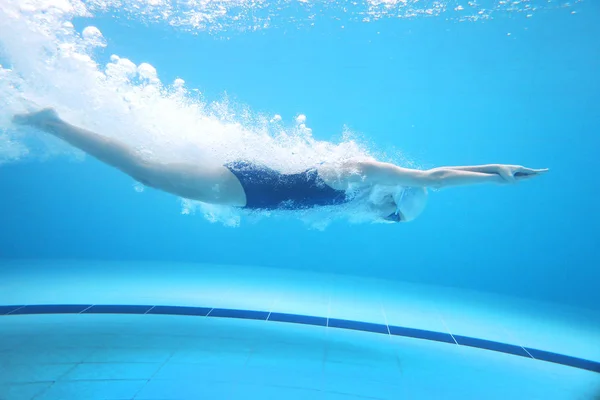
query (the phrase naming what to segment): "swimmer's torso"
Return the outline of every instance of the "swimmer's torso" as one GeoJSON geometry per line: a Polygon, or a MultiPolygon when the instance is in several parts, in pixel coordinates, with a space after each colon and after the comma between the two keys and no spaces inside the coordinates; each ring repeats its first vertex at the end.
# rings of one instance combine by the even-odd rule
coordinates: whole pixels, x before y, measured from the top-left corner
{"type": "Polygon", "coordinates": [[[239,181],[244,190],[246,197],[245,209],[286,209],[290,210],[305,209],[319,206],[340,205],[352,200],[346,191],[331,187],[321,177],[317,168],[311,168],[298,173],[288,174],[283,174],[266,166],[246,161],[237,161],[224,164],[239,181]]]}

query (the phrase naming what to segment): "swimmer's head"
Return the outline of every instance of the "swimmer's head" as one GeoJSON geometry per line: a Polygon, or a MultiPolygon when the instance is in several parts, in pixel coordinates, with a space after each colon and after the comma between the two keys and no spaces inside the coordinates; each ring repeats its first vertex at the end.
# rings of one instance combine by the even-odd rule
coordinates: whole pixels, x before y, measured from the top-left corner
{"type": "Polygon", "coordinates": [[[405,188],[401,188],[393,193],[393,198],[396,205],[397,222],[409,222],[417,218],[423,211],[427,203],[428,195],[426,188],[420,187],[409,187],[405,188]]]}

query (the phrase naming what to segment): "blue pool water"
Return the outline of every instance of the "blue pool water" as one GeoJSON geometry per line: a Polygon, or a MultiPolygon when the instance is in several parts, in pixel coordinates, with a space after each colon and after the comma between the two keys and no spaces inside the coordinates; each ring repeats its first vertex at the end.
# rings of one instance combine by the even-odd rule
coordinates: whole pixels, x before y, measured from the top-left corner
{"type": "Polygon", "coordinates": [[[600,392],[599,374],[576,363],[599,363],[600,311],[597,192],[600,119],[600,49],[599,4],[594,1],[486,1],[238,2],[9,0],[0,5],[0,309],[53,305],[184,306],[266,313],[264,318],[218,322],[171,315],[105,315],[0,315],[0,399],[43,398],[150,398],[156,384],[156,398],[318,397],[415,398],[493,398],[592,398],[600,392]],[[219,160],[228,156],[253,157],[282,170],[297,171],[312,163],[361,154],[411,167],[504,163],[551,169],[547,175],[512,186],[487,185],[446,189],[430,193],[427,209],[414,223],[394,225],[371,223],[359,212],[249,213],[187,201],[137,184],[130,178],[48,136],[11,124],[12,114],[39,106],[53,106],[68,121],[120,140],[161,161],[219,160]],[[208,392],[197,391],[205,368],[185,376],[185,390],[171,382],[199,358],[219,372],[229,361],[212,362],[222,356],[236,365],[235,373],[214,373],[205,382],[219,382],[208,392]],[[300,327],[290,323],[260,325],[271,313],[298,315],[320,323],[300,327]],[[221,338],[250,343],[245,351],[218,350],[221,338]],[[583,361],[548,363],[528,350],[546,352],[583,361]],[[71,344],[58,340],[65,322],[73,325],[71,344]],[[191,344],[195,335],[217,343],[208,350],[191,344]],[[155,337],[137,346],[114,337],[155,337]],[[451,338],[455,348],[442,340],[422,340],[430,332],[451,338]],[[266,373],[288,383],[280,385],[253,377],[266,373]],[[348,389],[357,376],[368,376],[363,386],[348,389]],[[49,342],[49,357],[33,357],[49,342]],[[393,336],[393,327],[418,334],[393,336]],[[371,329],[335,329],[344,326],[377,326],[371,329]],[[162,320],[180,328],[167,333],[162,320]],[[110,385],[123,379],[121,390],[110,385]],[[302,374],[290,366],[301,363],[302,374]],[[449,372],[465,367],[464,375],[449,372]],[[386,339],[374,337],[387,329],[386,339]]]}

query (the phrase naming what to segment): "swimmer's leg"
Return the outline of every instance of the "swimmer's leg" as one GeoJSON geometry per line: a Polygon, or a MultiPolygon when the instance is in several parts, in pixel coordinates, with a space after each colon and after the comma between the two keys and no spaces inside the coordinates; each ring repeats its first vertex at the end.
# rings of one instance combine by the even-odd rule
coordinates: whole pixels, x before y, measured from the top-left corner
{"type": "Polygon", "coordinates": [[[245,194],[238,180],[227,168],[220,166],[213,167],[182,163],[162,163],[146,160],[141,157],[132,149],[122,142],[70,124],[62,120],[53,109],[44,109],[37,112],[25,114],[18,114],[13,117],[13,122],[34,127],[51,134],[105,163],[120,170],[145,185],[152,187],[186,198],[212,203],[239,206],[245,205],[245,194]]]}
{"type": "Polygon", "coordinates": [[[53,109],[48,108],[37,112],[22,114],[18,114],[13,117],[13,122],[18,124],[31,126],[53,135],[65,141],[88,154],[107,164],[117,168],[130,175],[135,175],[140,166],[141,162],[140,157],[135,154],[130,148],[116,140],[98,134],[69,124],[61,119],[53,109]]]}

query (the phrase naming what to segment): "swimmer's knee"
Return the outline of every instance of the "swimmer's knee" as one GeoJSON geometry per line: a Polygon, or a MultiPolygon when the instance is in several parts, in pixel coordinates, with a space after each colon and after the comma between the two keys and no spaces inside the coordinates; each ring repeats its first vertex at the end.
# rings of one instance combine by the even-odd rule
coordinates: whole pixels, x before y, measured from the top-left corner
{"type": "Polygon", "coordinates": [[[150,163],[144,160],[135,159],[130,162],[126,163],[119,167],[120,170],[128,175],[138,182],[148,187],[156,187],[156,180],[157,168],[150,163]]]}
{"type": "Polygon", "coordinates": [[[143,185],[147,187],[154,187],[149,180],[143,178],[135,177],[134,178],[135,180],[143,185]]]}

